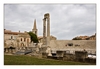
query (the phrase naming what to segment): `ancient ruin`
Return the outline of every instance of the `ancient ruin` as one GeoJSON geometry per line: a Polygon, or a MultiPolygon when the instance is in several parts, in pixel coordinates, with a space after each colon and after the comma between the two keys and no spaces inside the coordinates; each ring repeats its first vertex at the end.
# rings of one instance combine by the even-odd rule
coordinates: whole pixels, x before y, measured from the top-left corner
{"type": "Polygon", "coordinates": [[[43,45],[42,45],[42,49],[44,50],[42,51],[43,53],[48,53],[48,56],[53,56],[51,55],[51,49],[50,49],[50,16],[49,13],[47,13],[44,15],[44,19],[43,19],[43,45]],[[48,23],[46,24],[46,23],[48,23]],[[46,22],[47,21],[47,22],[46,22]],[[46,26],[47,25],[47,26],[46,26]]]}
{"type": "Polygon", "coordinates": [[[47,46],[50,46],[50,16],[49,13],[48,13],[44,15],[44,19],[43,19],[43,45],[47,45],[47,46]],[[46,22],[47,21],[47,22],[46,22]],[[46,24],[47,23],[47,24],[46,24]],[[46,26],[47,25],[47,26],[46,26]]]}
{"type": "MultiPolygon", "coordinates": [[[[92,39],[88,40],[57,40],[56,37],[50,35],[50,15],[51,14],[47,13],[45,15],[44,13],[43,24],[43,36],[41,37],[39,36],[38,35],[37,32],[38,34],[37,30],[38,30],[36,26],[36,20],[34,20],[34,25],[32,31],[32,32],[38,36],[38,37],[39,42],[38,44],[34,43],[32,43],[30,37],[27,33],[26,31],[23,33],[19,31],[20,32],[13,32],[9,30],[4,30],[4,50],[5,54],[10,53],[8,54],[17,55],[27,55],[25,54],[32,56],[43,57],[47,58],[49,56],[53,58],[57,58],[60,59],[60,58],[64,60],[73,60],[84,59],[85,62],[86,57],[88,60],[88,56],[86,55],[91,55],[91,54],[96,56],[96,40],[90,40],[92,39]],[[77,57],[80,56],[80,58],[77,57]],[[85,50],[86,52],[83,51],[85,50]],[[81,52],[81,56],[80,54],[81,52]]],[[[92,59],[96,59],[96,57],[95,57],[92,59]]],[[[96,37],[96,36],[97,35],[93,36],[96,37]]]]}

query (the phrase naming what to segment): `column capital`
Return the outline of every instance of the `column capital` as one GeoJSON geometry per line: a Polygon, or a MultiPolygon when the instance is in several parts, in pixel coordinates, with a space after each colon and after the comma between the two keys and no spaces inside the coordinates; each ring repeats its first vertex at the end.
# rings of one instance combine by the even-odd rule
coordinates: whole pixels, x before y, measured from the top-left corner
{"type": "Polygon", "coordinates": [[[46,18],[42,19],[45,21],[46,21],[46,18]]]}
{"type": "Polygon", "coordinates": [[[49,13],[45,13],[47,14],[44,14],[44,18],[49,18],[50,17],[49,13]]]}

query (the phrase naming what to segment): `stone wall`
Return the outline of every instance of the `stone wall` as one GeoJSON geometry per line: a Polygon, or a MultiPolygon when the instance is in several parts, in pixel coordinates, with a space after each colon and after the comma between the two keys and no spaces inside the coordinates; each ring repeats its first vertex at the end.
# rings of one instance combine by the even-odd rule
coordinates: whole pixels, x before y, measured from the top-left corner
{"type": "Polygon", "coordinates": [[[96,52],[96,41],[94,40],[51,40],[50,43],[51,50],[56,50],[54,51],[59,50],[65,51],[68,50],[72,53],[75,53],[75,51],[83,51],[85,48],[85,50],[95,54],[96,52]]]}
{"type": "Polygon", "coordinates": [[[75,57],[76,61],[85,61],[85,58],[89,57],[88,56],[88,55],[87,51],[75,51],[75,57]]]}
{"type": "Polygon", "coordinates": [[[73,54],[68,53],[64,55],[63,60],[70,61],[74,61],[75,59],[75,55],[73,54]]]}

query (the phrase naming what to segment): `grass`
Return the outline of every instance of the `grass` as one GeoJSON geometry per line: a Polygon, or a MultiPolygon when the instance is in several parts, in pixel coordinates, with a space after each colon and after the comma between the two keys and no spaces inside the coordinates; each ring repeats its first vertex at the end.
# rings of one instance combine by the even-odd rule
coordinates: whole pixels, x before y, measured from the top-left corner
{"type": "Polygon", "coordinates": [[[21,56],[9,55],[4,55],[4,65],[92,65],[88,63],[75,62],[71,61],[66,61],[58,60],[48,59],[38,58],[31,56],[24,56],[26,55],[21,56]]]}

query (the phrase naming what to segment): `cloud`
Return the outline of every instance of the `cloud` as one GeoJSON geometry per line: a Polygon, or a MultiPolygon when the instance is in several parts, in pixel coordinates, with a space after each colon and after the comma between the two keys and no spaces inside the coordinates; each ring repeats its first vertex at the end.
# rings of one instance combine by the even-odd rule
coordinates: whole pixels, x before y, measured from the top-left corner
{"type": "Polygon", "coordinates": [[[50,27],[51,35],[53,35],[57,37],[57,39],[71,39],[76,36],[85,35],[90,35],[88,36],[95,34],[96,30],[96,5],[94,4],[5,4],[4,7],[4,28],[7,29],[14,31],[31,31],[33,27],[34,21],[34,19],[36,19],[38,31],[38,35],[43,35],[43,18],[45,13],[50,13],[50,27]]]}

